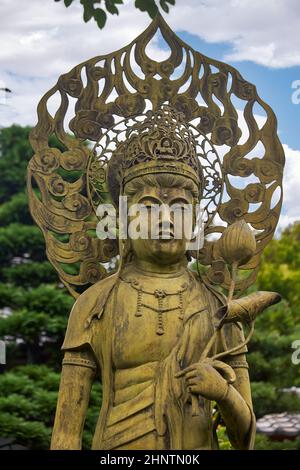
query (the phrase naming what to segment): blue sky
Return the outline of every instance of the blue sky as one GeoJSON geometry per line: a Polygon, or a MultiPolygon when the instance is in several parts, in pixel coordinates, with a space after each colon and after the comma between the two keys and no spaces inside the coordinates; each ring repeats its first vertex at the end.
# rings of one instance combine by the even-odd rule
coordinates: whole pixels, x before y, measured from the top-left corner
{"type": "MultiPolygon", "coordinates": [[[[292,93],[296,90],[292,88],[292,83],[296,80],[300,80],[300,67],[298,66],[279,68],[273,68],[260,65],[248,60],[249,61],[229,61],[228,63],[238,69],[245,79],[255,84],[259,95],[262,99],[272,107],[278,119],[278,126],[280,133],[280,139],[284,142],[288,143],[293,149],[300,149],[300,141],[299,137],[300,131],[300,104],[297,105],[292,102],[292,93]]],[[[176,32],[180,38],[195,49],[210,57],[223,61],[225,56],[230,53],[232,49],[232,45],[228,43],[221,43],[213,44],[185,31],[176,32]]]]}
{"type": "MultiPolygon", "coordinates": [[[[300,67],[296,66],[277,68],[261,65],[249,60],[239,61],[230,60],[228,63],[236,68],[243,76],[248,81],[255,84],[259,95],[264,101],[272,107],[278,119],[278,126],[280,133],[280,138],[294,148],[300,148],[299,132],[300,104],[293,103],[292,96],[296,89],[291,86],[296,80],[300,80],[300,67]]],[[[207,56],[224,62],[224,57],[231,52],[233,46],[229,43],[210,43],[196,36],[185,31],[177,31],[178,36],[184,41],[198,51],[203,53],[207,56]]],[[[163,40],[160,36],[159,45],[162,49],[166,48],[163,40]]]]}
{"type": "MultiPolygon", "coordinates": [[[[261,98],[271,106],[277,115],[279,134],[286,156],[286,166],[284,180],[284,204],[279,226],[280,230],[295,220],[300,220],[300,151],[299,130],[300,104],[292,104],[292,83],[300,78],[300,37],[299,32],[300,4],[298,0],[176,0],[176,4],[165,17],[169,25],[181,38],[195,49],[210,57],[227,62],[239,70],[245,79],[255,84],[261,98]]],[[[82,7],[79,0],[66,9],[62,1],[46,0],[26,0],[26,9],[24,0],[0,0],[0,87],[7,87],[14,91],[9,95],[0,97],[0,127],[13,124],[32,125],[36,124],[36,109],[39,100],[56,82],[60,75],[69,71],[76,65],[94,56],[114,51],[127,44],[144,31],[151,21],[147,15],[135,9],[133,0],[124,0],[124,5],[120,7],[120,16],[109,16],[105,29],[101,32],[92,20],[85,24],[82,19],[82,7]]],[[[163,54],[162,45],[159,40],[152,44],[152,53],[159,61],[163,54]]]]}

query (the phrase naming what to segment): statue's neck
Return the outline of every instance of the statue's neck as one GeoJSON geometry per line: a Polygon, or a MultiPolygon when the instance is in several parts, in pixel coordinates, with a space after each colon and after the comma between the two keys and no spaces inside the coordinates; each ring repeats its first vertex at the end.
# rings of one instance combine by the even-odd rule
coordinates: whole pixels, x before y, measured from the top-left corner
{"type": "Polygon", "coordinates": [[[160,275],[164,276],[173,275],[184,273],[187,268],[187,259],[183,259],[179,262],[168,265],[163,265],[139,259],[132,259],[132,267],[137,270],[145,274],[154,275],[160,275]]]}

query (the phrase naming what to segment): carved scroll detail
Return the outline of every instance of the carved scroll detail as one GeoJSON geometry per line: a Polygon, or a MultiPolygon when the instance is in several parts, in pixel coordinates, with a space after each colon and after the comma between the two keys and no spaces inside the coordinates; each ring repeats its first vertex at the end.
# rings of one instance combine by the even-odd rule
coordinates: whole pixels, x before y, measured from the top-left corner
{"type": "MultiPolygon", "coordinates": [[[[130,44],[118,51],[93,58],[75,67],[68,73],[62,75],[55,86],[45,94],[38,106],[38,122],[31,134],[30,141],[35,152],[28,169],[28,185],[31,211],[45,238],[49,260],[55,266],[62,281],[75,297],[89,285],[109,274],[104,264],[119,253],[116,240],[101,241],[94,236],[97,220],[92,210],[93,203],[87,190],[87,168],[91,169],[92,145],[97,141],[104,142],[111,129],[150,109],[156,110],[165,103],[182,112],[201,138],[203,158],[202,165],[206,180],[204,195],[207,199],[208,226],[206,230],[207,234],[220,234],[226,226],[243,217],[256,231],[257,253],[243,268],[250,271],[237,288],[241,291],[254,282],[261,254],[273,236],[279,216],[282,202],[282,175],[284,163],[283,148],[278,138],[276,117],[270,107],[258,96],[255,86],[245,80],[236,69],[222,62],[211,59],[194,50],[175,35],[159,14],[144,32],[130,44]],[[146,52],[146,47],[159,29],[170,51],[168,59],[160,61],[152,60],[146,52]],[[55,95],[60,98],[56,112],[52,115],[49,109],[49,100],[55,95]],[[52,149],[48,141],[54,133],[64,150],[52,149]],[[256,113],[257,108],[265,115],[265,122],[260,126],[256,113]],[[70,101],[75,101],[75,115],[68,112],[70,101]],[[215,220],[208,216],[217,213],[215,220]]],[[[200,256],[201,262],[209,266],[208,279],[214,283],[226,286],[230,281],[229,274],[219,260],[211,240],[206,242],[200,256]]],[[[101,166],[94,162],[97,175],[99,198],[110,200],[106,184],[105,164],[101,166]]]]}

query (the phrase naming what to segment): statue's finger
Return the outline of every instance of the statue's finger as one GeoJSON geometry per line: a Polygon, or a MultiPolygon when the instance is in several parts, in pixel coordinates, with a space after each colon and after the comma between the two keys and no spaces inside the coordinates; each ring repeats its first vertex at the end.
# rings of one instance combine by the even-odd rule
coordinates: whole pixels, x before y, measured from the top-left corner
{"type": "Polygon", "coordinates": [[[185,379],[188,379],[194,377],[198,375],[198,370],[194,369],[195,370],[190,371],[185,374],[185,379]]]}
{"type": "Polygon", "coordinates": [[[198,385],[199,383],[200,380],[201,382],[201,377],[200,377],[197,379],[194,377],[187,380],[187,386],[191,386],[198,385]]]}
{"type": "Polygon", "coordinates": [[[233,369],[227,364],[221,361],[215,360],[212,363],[213,367],[220,373],[227,382],[232,384],[233,383],[236,381],[236,375],[233,369]]]}
{"type": "Polygon", "coordinates": [[[187,373],[188,372],[194,370],[197,366],[197,364],[192,364],[194,365],[191,365],[180,371],[175,374],[175,376],[176,378],[181,377],[187,373]]]}
{"type": "Polygon", "coordinates": [[[196,385],[192,385],[188,387],[188,391],[191,393],[197,394],[195,393],[197,393],[197,389],[196,385]]]}

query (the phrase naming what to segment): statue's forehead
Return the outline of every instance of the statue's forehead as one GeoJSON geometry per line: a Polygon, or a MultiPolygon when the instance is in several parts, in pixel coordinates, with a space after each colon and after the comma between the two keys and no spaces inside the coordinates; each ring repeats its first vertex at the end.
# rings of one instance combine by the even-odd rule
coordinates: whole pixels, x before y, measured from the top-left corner
{"type": "Polygon", "coordinates": [[[156,187],[148,185],[144,185],[146,186],[138,192],[138,199],[140,199],[148,196],[151,197],[155,197],[162,200],[173,198],[183,198],[188,200],[188,201],[192,200],[192,195],[191,191],[185,189],[180,187],[156,187]]]}

